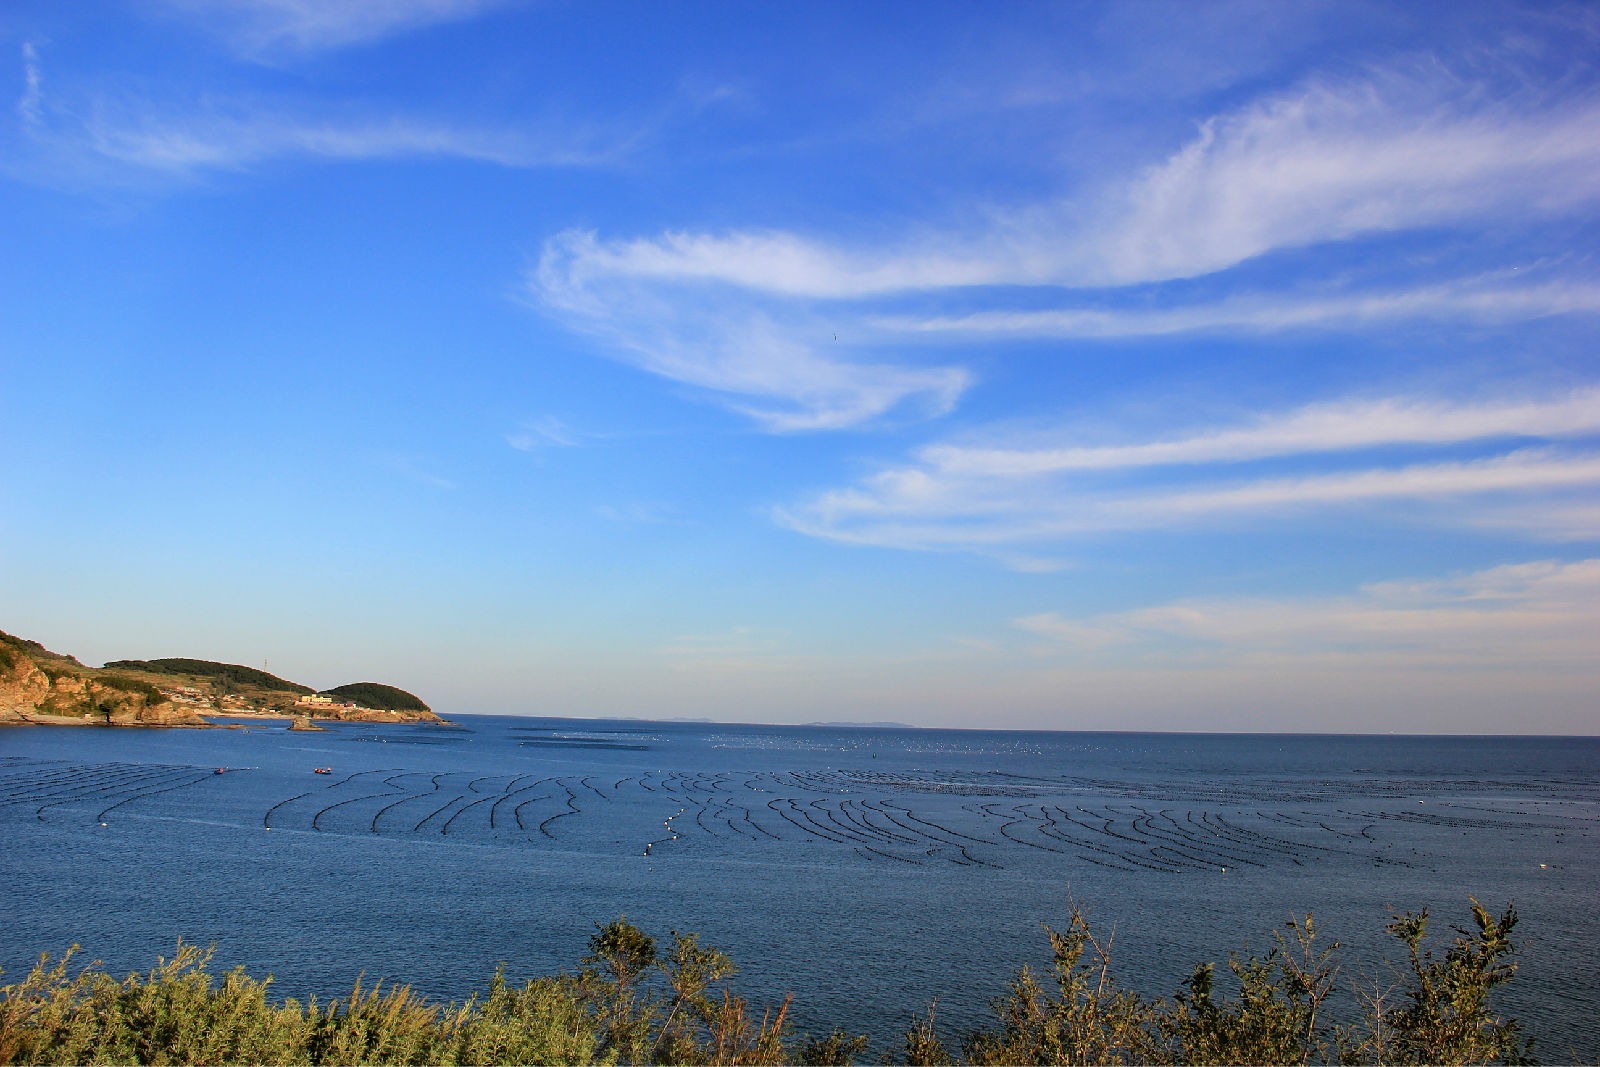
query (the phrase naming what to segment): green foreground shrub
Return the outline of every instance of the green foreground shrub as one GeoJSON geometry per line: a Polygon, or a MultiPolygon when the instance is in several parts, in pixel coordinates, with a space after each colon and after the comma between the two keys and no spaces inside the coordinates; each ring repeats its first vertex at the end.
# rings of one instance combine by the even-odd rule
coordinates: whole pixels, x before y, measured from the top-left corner
{"type": "MultiPolygon", "coordinates": [[[[791,1041],[787,1001],[758,1015],[726,985],[736,969],[723,953],[673,931],[670,949],[659,952],[655,940],[621,918],[598,928],[577,973],[531,979],[518,988],[497,971],[487,992],[458,1005],[433,1003],[405,986],[364,988],[359,978],[349,997],[327,1003],[268,1000],[268,984],[236,968],[219,977],[206,971],[212,953],[180,942],[175,957],[119,981],[93,965],[69,977],[71,950],[52,966],[45,956],[24,981],[0,989],[0,1064],[496,1064],[849,1064],[866,1053],[868,1038],[843,1031],[791,1041]]],[[[1333,1022],[1324,1009],[1338,979],[1337,942],[1322,948],[1311,916],[1291,921],[1265,956],[1229,959],[1234,996],[1218,998],[1214,966],[1200,965],[1171,999],[1149,999],[1116,985],[1109,951],[1075,909],[1064,933],[1045,927],[1055,961],[1045,982],[1024,966],[994,1005],[996,1028],[969,1034],[954,1061],[936,1033],[933,1007],[908,1028],[897,1058],[907,1064],[1253,1064],[1336,1063],[1457,1064],[1530,1062],[1518,1023],[1494,1015],[1489,992],[1514,976],[1513,906],[1497,919],[1472,899],[1473,930],[1460,928],[1440,959],[1426,946],[1429,913],[1396,916],[1386,927],[1407,953],[1387,984],[1369,976],[1353,989],[1361,1018],[1333,1022]]]]}

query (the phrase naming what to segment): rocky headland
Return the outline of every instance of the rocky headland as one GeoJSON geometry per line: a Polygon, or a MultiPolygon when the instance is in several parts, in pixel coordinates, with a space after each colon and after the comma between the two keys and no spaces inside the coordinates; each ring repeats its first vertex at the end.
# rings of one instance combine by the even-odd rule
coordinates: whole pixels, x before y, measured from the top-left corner
{"type": "Polygon", "coordinates": [[[215,726],[207,717],[301,719],[309,725],[315,719],[374,722],[445,723],[425,703],[407,691],[373,682],[354,683],[321,692],[250,667],[194,659],[116,660],[100,668],[88,667],[71,656],[50,651],[37,642],[0,632],[0,723],[205,728],[215,726]]]}

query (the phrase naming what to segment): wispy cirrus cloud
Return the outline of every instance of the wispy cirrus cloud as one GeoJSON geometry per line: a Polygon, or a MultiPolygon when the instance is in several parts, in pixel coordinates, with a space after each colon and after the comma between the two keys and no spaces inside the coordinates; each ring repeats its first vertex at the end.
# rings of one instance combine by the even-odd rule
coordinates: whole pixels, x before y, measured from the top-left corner
{"type": "Polygon", "coordinates": [[[581,443],[584,436],[572,429],[562,420],[554,416],[544,416],[524,421],[515,431],[505,435],[506,442],[514,449],[525,452],[536,452],[549,447],[572,447],[581,443]]]}
{"type": "Polygon", "coordinates": [[[1358,327],[1397,321],[1445,320],[1455,323],[1518,322],[1558,315],[1600,313],[1600,283],[1585,278],[1529,282],[1501,273],[1488,278],[1461,279],[1439,284],[1362,292],[1245,294],[1203,304],[1133,310],[1090,307],[1026,311],[990,310],[952,316],[883,316],[872,323],[881,329],[965,342],[986,338],[1021,337],[1084,339],[1146,338],[1201,332],[1276,332],[1299,329],[1358,327]]]}
{"type": "Polygon", "coordinates": [[[162,0],[163,7],[220,35],[246,54],[320,51],[372,42],[403,31],[471,18],[494,8],[506,6],[512,0],[162,0]]]}
{"type": "Polygon", "coordinates": [[[594,241],[591,234],[569,234],[548,244],[528,280],[529,290],[539,307],[559,314],[569,327],[601,340],[616,358],[706,393],[774,433],[844,428],[877,418],[909,402],[937,415],[949,411],[971,380],[964,368],[904,365],[862,360],[836,341],[838,325],[807,309],[747,300],[681,286],[655,286],[632,279],[574,273],[573,264],[594,241]]]}
{"type": "Polygon", "coordinates": [[[26,127],[36,127],[42,120],[43,78],[37,42],[29,41],[23,43],[22,50],[24,89],[16,104],[17,113],[26,127]]]}
{"type": "Polygon", "coordinates": [[[1510,498],[1534,502],[1511,508],[1530,533],[1565,539],[1576,532],[1556,516],[1574,517],[1572,494],[1593,493],[1600,485],[1600,452],[1551,447],[1549,443],[1600,436],[1600,389],[1585,388],[1563,396],[1513,403],[1452,404],[1393,399],[1317,405],[1198,433],[1130,444],[1060,446],[1045,442],[999,446],[939,445],[922,449],[916,464],[880,470],[853,487],[831,490],[774,513],[779,522],[804,534],[844,542],[926,550],[965,550],[994,555],[1098,532],[1216,524],[1344,506],[1429,505],[1432,519],[1453,524],[1492,525],[1510,498]],[[1263,474],[1244,465],[1262,461],[1310,458],[1343,468],[1292,474],[1263,474]],[[1438,451],[1469,445],[1478,453],[1396,461],[1394,449],[1438,451]],[[1538,509],[1551,508],[1552,523],[1540,530],[1538,509]]]}
{"type": "Polygon", "coordinates": [[[16,105],[20,122],[4,168],[15,176],[46,184],[93,185],[145,181],[192,180],[214,172],[240,171],[283,160],[350,162],[447,158],[518,169],[603,167],[617,165],[677,118],[680,110],[670,107],[634,117],[588,120],[547,112],[508,119],[419,114],[374,100],[320,101],[311,96],[233,92],[200,94],[198,100],[150,91],[110,91],[79,80],[46,96],[40,50],[32,41],[22,47],[24,90],[16,105]]]}
{"type": "Polygon", "coordinates": [[[626,138],[610,141],[600,132],[522,127],[490,128],[402,115],[380,116],[314,117],[277,105],[241,102],[204,113],[170,113],[146,105],[135,107],[97,102],[79,129],[59,129],[56,135],[104,159],[174,176],[190,176],[207,171],[241,169],[273,160],[298,157],[337,160],[450,157],[514,168],[592,166],[612,161],[625,149],[626,138]]]}
{"type": "Polygon", "coordinates": [[[568,283],[580,286],[606,277],[721,284],[792,297],[836,299],[985,285],[1124,286],[1211,274],[1275,250],[1447,223],[1488,214],[1524,216],[1568,211],[1600,197],[1600,102],[1589,99],[1500,103],[1472,82],[1436,70],[1344,81],[1319,80],[1203,123],[1194,139],[1160,164],[1072,197],[1030,206],[992,209],[970,223],[890,244],[855,247],[782,231],[685,232],[603,241],[588,235],[565,234],[552,245],[568,283]]]}
{"type": "Polygon", "coordinates": [[[1086,277],[1102,284],[1121,284],[1209,274],[1276,249],[1448,223],[1465,218],[1562,212],[1593,201],[1600,189],[1600,103],[1586,97],[1573,100],[1511,99],[1435,67],[1347,81],[1321,80],[1204,123],[1197,138],[1119,193],[1106,221],[1092,231],[1086,277]]]}
{"type": "Polygon", "coordinates": [[[1291,290],[1242,293],[1229,286],[1203,300],[1176,294],[1170,283],[1218,274],[1267,254],[1441,227],[1542,220],[1585,211],[1600,197],[1600,102],[1588,95],[1503,87],[1422,61],[1360,77],[1316,78],[1200,123],[1189,142],[1141,171],[1115,175],[1030,205],[984,205],[959,221],[928,225],[898,238],[852,241],[777,229],[685,230],[611,239],[575,229],[549,239],[529,285],[538,304],[576,327],[609,338],[610,353],[661,376],[711,391],[773,430],[845,428],[879,417],[916,398],[934,415],[949,411],[972,378],[963,366],[928,367],[927,340],[967,344],[1009,336],[1075,339],[1166,336],[1200,331],[1266,332],[1313,328],[1358,331],[1396,322],[1502,323],[1600,311],[1600,286],[1580,263],[1544,263],[1525,273],[1504,269],[1441,280],[1424,271],[1399,284],[1352,286],[1347,277],[1304,279],[1291,290]],[[872,344],[870,366],[860,353],[815,342],[833,334],[823,323],[845,323],[847,336],[872,344]],[[943,299],[963,308],[959,313],[924,310],[943,299]],[[1020,293],[1025,310],[1001,310],[1020,293]]]}
{"type": "Polygon", "coordinates": [[[1259,416],[1242,425],[1131,445],[998,447],[937,445],[922,449],[918,454],[930,467],[945,474],[1018,476],[1148,466],[1249,460],[1275,456],[1360,449],[1386,445],[1447,444],[1490,438],[1567,438],[1600,433],[1600,386],[1586,386],[1562,395],[1533,400],[1454,404],[1432,400],[1389,398],[1314,404],[1284,413],[1259,416]]]}
{"type": "Polygon", "coordinates": [[[1595,669],[1593,651],[1600,638],[1600,559],[1543,561],[1506,565],[1444,579],[1369,584],[1349,595],[1333,597],[1188,600],[1081,619],[1050,612],[1014,618],[1012,625],[1067,650],[1094,657],[1108,654],[1181,657],[1192,663],[1289,654],[1365,659],[1413,669],[1431,666],[1535,666],[1595,669]]]}

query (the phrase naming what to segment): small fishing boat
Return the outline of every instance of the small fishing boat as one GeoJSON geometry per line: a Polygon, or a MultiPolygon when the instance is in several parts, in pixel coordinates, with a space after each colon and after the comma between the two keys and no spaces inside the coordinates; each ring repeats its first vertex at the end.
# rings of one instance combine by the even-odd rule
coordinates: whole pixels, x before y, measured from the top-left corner
{"type": "Polygon", "coordinates": [[[314,773],[323,774],[332,774],[332,767],[324,767],[322,768],[314,768],[314,773]]]}

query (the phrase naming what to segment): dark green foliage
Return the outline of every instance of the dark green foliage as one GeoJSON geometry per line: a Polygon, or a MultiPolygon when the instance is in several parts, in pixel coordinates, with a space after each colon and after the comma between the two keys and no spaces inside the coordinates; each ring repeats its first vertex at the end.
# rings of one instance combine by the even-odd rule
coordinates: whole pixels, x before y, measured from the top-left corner
{"type": "Polygon", "coordinates": [[[1221,1005],[1212,999],[1214,968],[1210,963],[1197,967],[1164,1022],[1166,1032],[1177,1040],[1176,1056],[1180,1062],[1196,1064],[1287,1064],[1326,1060],[1330,1046],[1326,1035],[1319,1032],[1317,1018],[1320,1006],[1332,987],[1339,968],[1331,961],[1339,943],[1318,952],[1315,947],[1316,928],[1309,913],[1303,921],[1294,920],[1287,924],[1295,932],[1295,944],[1291,945],[1275,931],[1276,946],[1264,957],[1242,960],[1232,956],[1228,964],[1240,987],[1239,999],[1221,1005]]]}
{"type": "Polygon", "coordinates": [[[261,670],[241,665],[185,658],[163,658],[151,660],[126,660],[112,661],[105,664],[107,669],[133,670],[161,674],[198,676],[233,685],[246,685],[269,690],[295,693],[299,695],[310,695],[315,691],[309,687],[288,681],[261,670]]]}
{"type": "Polygon", "coordinates": [[[405,711],[432,711],[427,705],[414,695],[398,688],[374,682],[357,682],[323,691],[323,695],[331,696],[369,709],[405,711]]]}
{"type": "Polygon", "coordinates": [[[806,1067],[841,1067],[852,1063],[866,1051],[869,1041],[868,1035],[852,1035],[841,1029],[836,1029],[824,1038],[808,1036],[803,1040],[795,1062],[806,1067]]]}
{"type": "Polygon", "coordinates": [[[155,685],[138,680],[110,674],[95,675],[92,680],[106,687],[123,692],[144,696],[149,704],[159,704],[167,699],[155,685]]]}
{"type": "Polygon", "coordinates": [[[30,656],[41,655],[47,656],[54,655],[37,642],[20,638],[10,634],[0,631],[0,647],[30,656]]]}
{"type": "Polygon", "coordinates": [[[986,1064],[1107,1064],[1167,1062],[1167,1051],[1160,1032],[1161,1006],[1117,987],[1110,969],[1109,943],[1105,947],[1092,935],[1081,913],[1074,909],[1064,934],[1045,926],[1054,957],[1055,996],[1044,991],[1028,968],[1024,967],[994,1007],[1003,1027],[998,1033],[980,1032],[968,1040],[965,1051],[971,1062],[986,1064]]]}
{"type": "Polygon", "coordinates": [[[904,1062],[910,1067],[945,1067],[952,1062],[938,1035],[934,1024],[936,1004],[930,1005],[926,1016],[915,1017],[905,1033],[904,1046],[904,1062]]]}
{"type": "MultiPolygon", "coordinates": [[[[237,968],[218,978],[205,971],[211,954],[180,943],[174,959],[120,981],[92,968],[68,978],[68,955],[51,967],[46,957],[23,982],[0,989],[0,1067],[10,1063],[271,1064],[466,1064],[470,1063],[847,1064],[866,1052],[867,1039],[841,1030],[786,1046],[788,1001],[756,1020],[726,984],[736,969],[724,954],[676,931],[669,950],[621,918],[597,927],[578,975],[535,978],[516,988],[497,971],[486,995],[448,1006],[429,1001],[405,987],[355,986],[349,997],[323,1005],[268,1001],[267,985],[237,968]]],[[[1115,985],[1108,950],[1075,910],[1064,933],[1046,928],[1054,958],[1049,991],[1024,967],[994,1006],[1000,1028],[971,1035],[962,1046],[968,1062],[989,1064],[1212,1063],[1522,1063],[1530,1051],[1517,1023],[1494,1015],[1488,993],[1512,978],[1514,908],[1497,919],[1473,901],[1474,930],[1460,929],[1441,960],[1424,947],[1429,915],[1404,914],[1388,925],[1407,952],[1398,987],[1356,991],[1366,1010],[1360,1023],[1330,1026],[1321,1011],[1337,975],[1336,944],[1322,950],[1311,918],[1293,921],[1266,956],[1229,960],[1237,997],[1219,997],[1214,967],[1200,966],[1173,1000],[1148,1000],[1115,985]]],[[[914,1020],[897,1055],[907,1064],[950,1064],[930,1010],[914,1020]]]]}
{"type": "Polygon", "coordinates": [[[0,632],[0,670],[11,670],[19,664],[30,660],[53,678],[65,675],[76,676],[76,672],[85,668],[73,657],[51,652],[39,643],[0,632]]]}
{"type": "Polygon", "coordinates": [[[86,970],[72,980],[67,977],[68,954],[52,968],[44,960],[23,983],[8,988],[0,1012],[0,1063],[279,1064],[381,1064],[590,1063],[595,1051],[592,1029],[568,979],[541,978],[514,989],[498,973],[487,996],[459,1006],[432,1005],[405,987],[363,989],[359,980],[349,998],[321,1007],[289,1000],[274,1006],[265,997],[270,980],[257,982],[237,968],[217,980],[205,970],[211,954],[180,943],[172,961],[163,960],[147,975],[132,975],[120,982],[102,972],[86,970]]]}
{"type": "Polygon", "coordinates": [[[1385,1011],[1384,994],[1364,998],[1368,1004],[1367,1039],[1358,1050],[1384,1063],[1415,1064],[1469,1064],[1493,1062],[1517,1063],[1530,1062],[1532,1043],[1522,1041],[1519,1022],[1497,1018],[1488,1005],[1488,991],[1511,980],[1516,971],[1510,934],[1519,919],[1513,905],[1498,919],[1469,897],[1475,930],[1453,927],[1456,935],[1442,960],[1435,959],[1432,951],[1423,949],[1429,918],[1428,911],[1396,917],[1386,928],[1407,947],[1409,983],[1400,993],[1401,1008],[1385,1011]]]}
{"type": "MultiPolygon", "coordinates": [[[[1292,939],[1275,933],[1275,946],[1265,957],[1230,958],[1229,969],[1239,989],[1234,999],[1217,999],[1213,965],[1200,965],[1174,1000],[1149,1001],[1117,987],[1110,973],[1109,943],[1103,947],[1090,933],[1080,913],[1074,910],[1066,934],[1048,930],[1055,958],[1056,994],[1046,993],[1026,967],[994,1006],[1001,1030],[974,1034],[963,1049],[972,1063],[1013,1064],[1181,1063],[1188,1064],[1423,1063],[1455,1064],[1526,1061],[1518,1023],[1497,1018],[1488,1007],[1488,993],[1514,975],[1509,935],[1517,920],[1512,907],[1498,920],[1472,900],[1475,935],[1462,929],[1442,961],[1422,950],[1428,915],[1398,917],[1387,927],[1408,949],[1407,983],[1401,988],[1357,993],[1367,1009],[1361,1024],[1330,1025],[1322,1010],[1338,976],[1337,943],[1320,949],[1312,917],[1291,921],[1292,939]]],[[[929,1014],[906,1037],[907,1062],[942,1063],[929,1014]]]]}
{"type": "Polygon", "coordinates": [[[673,950],[664,958],[658,955],[654,940],[621,918],[597,928],[577,980],[582,1000],[595,1017],[601,1056],[625,1063],[689,1064],[778,1064],[786,1061],[784,1041],[788,1000],[775,1013],[766,1011],[758,1025],[748,1014],[746,1002],[725,987],[711,991],[737,970],[723,952],[699,945],[697,935],[673,933],[673,950]]]}

